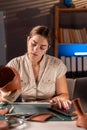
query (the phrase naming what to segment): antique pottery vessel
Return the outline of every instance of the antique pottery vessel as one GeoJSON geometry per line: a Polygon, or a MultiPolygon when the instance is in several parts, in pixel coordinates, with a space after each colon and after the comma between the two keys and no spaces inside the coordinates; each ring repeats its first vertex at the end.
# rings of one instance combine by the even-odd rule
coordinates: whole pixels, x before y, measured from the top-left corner
{"type": "Polygon", "coordinates": [[[75,107],[75,111],[76,109],[75,113],[76,113],[78,117],[76,121],[76,126],[81,127],[87,129],[87,114],[85,113],[84,112],[81,105],[80,98],[77,98],[72,101],[75,107]]]}

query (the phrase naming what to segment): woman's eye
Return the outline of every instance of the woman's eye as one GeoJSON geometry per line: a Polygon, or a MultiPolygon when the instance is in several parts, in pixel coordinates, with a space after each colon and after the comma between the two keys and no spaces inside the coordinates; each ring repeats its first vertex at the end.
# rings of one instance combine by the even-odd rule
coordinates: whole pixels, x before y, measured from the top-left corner
{"type": "Polygon", "coordinates": [[[40,48],[41,50],[45,50],[47,48],[41,47],[40,48]]]}
{"type": "Polygon", "coordinates": [[[31,43],[32,46],[36,46],[36,44],[35,43],[31,43]]]}
{"type": "MultiPolygon", "coordinates": [[[[39,50],[45,50],[46,48],[46,47],[42,45],[38,47],[41,49],[39,50]]],[[[39,46],[35,43],[31,42],[31,46],[34,47],[39,46]]]]}

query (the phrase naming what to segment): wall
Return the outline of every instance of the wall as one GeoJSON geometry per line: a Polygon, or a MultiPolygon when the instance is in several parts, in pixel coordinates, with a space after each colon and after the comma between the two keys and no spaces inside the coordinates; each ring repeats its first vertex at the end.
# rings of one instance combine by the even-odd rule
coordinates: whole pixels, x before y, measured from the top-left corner
{"type": "MultiPolygon", "coordinates": [[[[7,53],[7,61],[8,61],[12,58],[16,56],[20,55],[26,52],[26,40],[28,32],[30,31],[32,27],[40,24],[47,25],[52,31],[53,34],[53,6],[60,1],[56,0],[55,1],[49,0],[43,0],[45,1],[39,0],[10,0],[12,1],[8,0],[3,1],[3,0],[0,3],[0,10],[4,11],[5,17],[5,21],[6,35],[7,53]]],[[[53,54],[53,49],[51,49],[50,48],[49,53],[53,54]]]]}
{"type": "MultiPolygon", "coordinates": [[[[7,61],[8,61],[14,57],[17,56],[21,55],[26,52],[26,41],[27,35],[33,26],[40,25],[42,24],[47,26],[51,29],[52,35],[52,43],[55,43],[53,42],[54,38],[53,32],[54,30],[54,19],[53,21],[54,13],[54,7],[55,5],[62,6],[63,4],[63,0],[43,0],[45,1],[39,0],[0,0],[0,10],[3,11],[4,11],[5,17],[4,16],[5,24],[6,39],[7,49],[7,55],[6,57],[7,61]]],[[[79,3],[78,0],[73,0],[73,4],[74,3],[76,7],[86,6],[87,4],[87,0],[79,0],[79,3]],[[82,4],[85,3],[84,5],[82,4]]],[[[48,52],[49,54],[53,55],[53,49],[54,45],[52,45],[52,46],[48,52]]]]}

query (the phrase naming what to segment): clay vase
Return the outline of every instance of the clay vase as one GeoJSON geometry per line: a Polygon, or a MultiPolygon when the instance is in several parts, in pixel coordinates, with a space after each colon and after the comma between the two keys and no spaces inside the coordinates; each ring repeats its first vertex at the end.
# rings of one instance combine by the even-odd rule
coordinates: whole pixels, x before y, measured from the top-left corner
{"type": "Polygon", "coordinates": [[[1,67],[0,70],[0,90],[4,92],[8,92],[9,91],[13,92],[14,91],[22,89],[21,88],[21,81],[19,73],[16,71],[17,70],[11,67],[3,66],[5,67],[1,67]]]}
{"type": "Polygon", "coordinates": [[[0,130],[10,130],[9,127],[8,123],[6,121],[2,120],[0,120],[0,130]]]}
{"type": "Polygon", "coordinates": [[[87,114],[85,113],[84,112],[82,108],[81,103],[79,98],[77,98],[72,101],[74,105],[76,111],[74,112],[76,113],[78,117],[76,121],[76,126],[81,127],[87,129],[87,114]]]}

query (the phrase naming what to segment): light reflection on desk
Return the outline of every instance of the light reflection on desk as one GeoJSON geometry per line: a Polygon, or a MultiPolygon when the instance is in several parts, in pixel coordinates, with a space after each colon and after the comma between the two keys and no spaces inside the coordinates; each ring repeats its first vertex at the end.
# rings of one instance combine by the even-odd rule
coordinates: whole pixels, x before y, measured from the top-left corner
{"type": "Polygon", "coordinates": [[[11,129],[14,130],[30,130],[28,129],[33,130],[85,130],[82,128],[76,127],[75,123],[77,122],[73,121],[61,121],[57,122],[55,121],[51,121],[49,122],[47,121],[43,123],[37,122],[27,122],[17,128],[11,129]]]}

